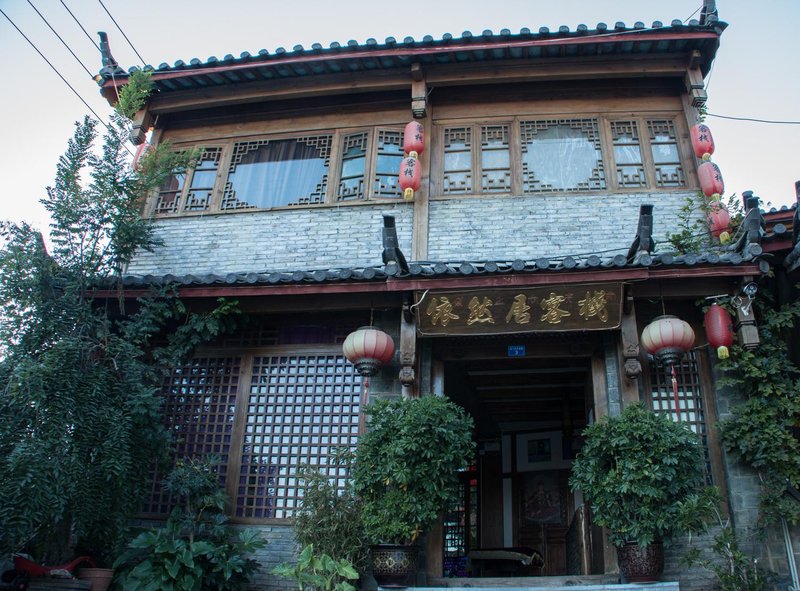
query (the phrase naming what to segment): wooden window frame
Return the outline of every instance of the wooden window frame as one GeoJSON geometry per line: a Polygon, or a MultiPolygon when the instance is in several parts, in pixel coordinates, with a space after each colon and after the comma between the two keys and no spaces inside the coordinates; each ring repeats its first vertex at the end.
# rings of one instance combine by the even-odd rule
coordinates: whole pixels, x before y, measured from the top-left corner
{"type": "Polygon", "coordinates": [[[157,207],[159,196],[157,191],[147,201],[144,212],[147,217],[168,218],[215,214],[302,209],[318,207],[350,205],[369,203],[403,203],[401,190],[395,197],[377,195],[374,187],[377,174],[377,144],[379,135],[382,131],[399,132],[402,140],[403,127],[399,125],[379,125],[368,127],[354,127],[331,129],[307,130],[300,132],[250,135],[230,138],[223,141],[210,141],[176,142],[174,148],[179,151],[194,148],[220,150],[216,180],[212,189],[208,207],[204,210],[184,211],[185,200],[193,177],[193,170],[187,171],[183,187],[179,196],[179,209],[174,212],[158,212],[157,207]],[[268,207],[249,207],[221,209],[236,144],[247,142],[293,140],[330,135],[330,149],[328,159],[327,184],[324,196],[320,202],[268,207]],[[341,177],[342,149],[345,138],[358,133],[367,133],[365,163],[364,196],[338,200],[338,188],[341,177]]]}
{"type": "Polygon", "coordinates": [[[584,113],[567,113],[527,114],[469,119],[459,118],[435,120],[433,124],[431,165],[432,187],[431,199],[510,196],[538,196],[575,194],[619,193],[689,191],[696,188],[693,161],[688,145],[688,132],[680,110],[615,113],[593,112],[584,113]],[[606,187],[602,189],[524,192],[522,173],[522,135],[520,127],[521,122],[561,120],[592,120],[596,122],[606,187]],[[484,126],[508,125],[509,131],[509,145],[511,177],[511,192],[482,192],[481,187],[480,146],[481,131],[484,126]],[[675,128],[677,150],[685,181],[682,187],[657,187],[652,150],[647,127],[647,121],[669,120],[675,128]],[[643,187],[621,187],[617,181],[611,123],[617,121],[632,121],[636,122],[639,138],[639,145],[646,181],[643,187]],[[452,128],[471,128],[472,192],[445,193],[444,189],[445,131],[452,128]]]}

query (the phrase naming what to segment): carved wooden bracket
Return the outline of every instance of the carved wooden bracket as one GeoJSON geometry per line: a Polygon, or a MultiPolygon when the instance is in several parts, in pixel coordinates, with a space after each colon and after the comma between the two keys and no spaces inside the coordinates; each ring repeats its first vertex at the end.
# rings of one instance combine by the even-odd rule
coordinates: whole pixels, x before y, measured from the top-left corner
{"type": "Polygon", "coordinates": [[[638,332],[632,294],[627,293],[625,300],[625,313],[622,318],[621,327],[622,353],[623,352],[625,376],[630,380],[634,380],[638,378],[642,371],[642,367],[639,357],[640,353],[638,332]]]}
{"type": "Polygon", "coordinates": [[[411,98],[412,96],[411,108],[414,118],[420,119],[427,116],[427,87],[421,65],[417,63],[411,65],[412,84],[411,85],[411,98]]]}
{"type": "Polygon", "coordinates": [[[146,107],[138,111],[134,117],[132,127],[130,133],[130,140],[135,145],[140,145],[145,142],[147,132],[153,125],[153,116],[146,107]]]}
{"type": "Polygon", "coordinates": [[[405,301],[400,319],[400,362],[401,368],[399,374],[399,380],[402,386],[402,393],[404,397],[414,397],[418,395],[418,390],[417,377],[415,372],[416,360],[416,319],[413,313],[410,312],[409,303],[405,301]]]}

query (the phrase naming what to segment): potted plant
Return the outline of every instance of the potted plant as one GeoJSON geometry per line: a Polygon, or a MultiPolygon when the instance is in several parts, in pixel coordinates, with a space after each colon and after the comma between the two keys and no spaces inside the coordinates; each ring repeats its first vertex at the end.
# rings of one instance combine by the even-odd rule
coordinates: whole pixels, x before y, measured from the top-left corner
{"type": "Polygon", "coordinates": [[[372,555],[373,574],[380,585],[404,586],[415,570],[418,548],[414,545],[421,533],[428,529],[455,495],[459,469],[466,468],[473,459],[474,445],[472,438],[473,421],[464,410],[444,397],[430,395],[415,399],[378,400],[365,410],[370,418],[369,427],[358,443],[353,471],[354,486],[363,503],[363,516],[365,532],[370,543],[374,545],[372,555]]]}
{"type": "Polygon", "coordinates": [[[616,546],[620,571],[628,582],[656,581],[663,570],[663,543],[682,531],[686,522],[681,510],[685,504],[704,489],[704,457],[698,436],[686,426],[666,416],[653,413],[639,405],[631,405],[616,417],[603,417],[584,431],[585,443],[573,465],[570,485],[573,490],[581,489],[590,505],[595,523],[608,528],[610,542],[616,546]]]}

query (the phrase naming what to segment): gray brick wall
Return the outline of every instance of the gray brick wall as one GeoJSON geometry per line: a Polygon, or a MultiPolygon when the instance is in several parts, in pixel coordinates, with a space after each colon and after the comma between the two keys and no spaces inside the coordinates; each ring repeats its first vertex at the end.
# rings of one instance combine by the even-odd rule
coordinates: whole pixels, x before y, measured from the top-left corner
{"type": "Polygon", "coordinates": [[[262,565],[260,569],[252,578],[248,588],[252,591],[281,590],[280,591],[296,589],[296,583],[288,579],[281,578],[272,574],[272,569],[277,565],[283,562],[294,562],[296,558],[296,544],[292,527],[288,525],[262,525],[258,526],[248,526],[248,529],[256,529],[268,544],[252,557],[262,565]]]}
{"type": "Polygon", "coordinates": [[[636,233],[640,204],[654,204],[654,236],[658,241],[677,227],[677,214],[692,192],[678,193],[579,195],[544,195],[432,201],[430,205],[429,260],[508,260],[596,253],[613,249],[626,253],[636,233]]]}
{"type": "Polygon", "coordinates": [[[411,253],[412,206],[402,203],[381,203],[376,205],[272,211],[163,219],[155,219],[156,236],[164,243],[152,252],[140,252],[129,266],[127,273],[141,275],[230,273],[241,272],[280,272],[380,265],[382,249],[381,231],[383,213],[395,215],[401,249],[406,253],[411,253]]]}

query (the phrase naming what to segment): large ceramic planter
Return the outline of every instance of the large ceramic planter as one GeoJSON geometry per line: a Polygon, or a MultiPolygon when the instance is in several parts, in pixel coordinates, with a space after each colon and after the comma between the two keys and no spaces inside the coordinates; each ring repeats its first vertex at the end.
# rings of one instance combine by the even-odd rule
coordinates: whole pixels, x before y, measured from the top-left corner
{"type": "Polygon", "coordinates": [[[640,583],[655,582],[659,580],[664,569],[664,554],[663,545],[659,540],[643,547],[634,542],[629,542],[617,548],[618,565],[624,582],[631,583],[640,583]]]}
{"type": "Polygon", "coordinates": [[[415,546],[387,545],[377,545],[371,547],[372,563],[372,574],[380,587],[395,588],[401,588],[412,586],[418,567],[418,558],[419,548],[415,546]]]}
{"type": "Polygon", "coordinates": [[[91,585],[90,591],[106,591],[110,585],[113,577],[114,572],[112,569],[98,568],[82,568],[77,570],[77,576],[79,580],[89,581],[91,585]]]}

